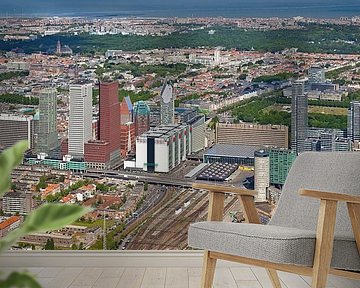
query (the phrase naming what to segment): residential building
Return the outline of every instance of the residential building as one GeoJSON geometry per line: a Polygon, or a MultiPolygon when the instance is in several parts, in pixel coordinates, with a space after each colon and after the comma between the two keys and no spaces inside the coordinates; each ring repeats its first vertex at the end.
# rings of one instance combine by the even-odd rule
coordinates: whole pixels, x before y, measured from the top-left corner
{"type": "Polygon", "coordinates": [[[49,155],[55,154],[59,154],[58,151],[56,152],[53,150],[58,150],[60,145],[58,138],[57,127],[57,99],[56,90],[51,88],[41,90],[39,100],[39,117],[37,138],[37,142],[36,153],[45,153],[49,155]]]}
{"type": "Polygon", "coordinates": [[[135,103],[134,108],[133,117],[133,121],[135,124],[135,136],[139,136],[144,133],[150,130],[150,109],[147,103],[143,101],[139,101],[135,103]]]}
{"type": "Polygon", "coordinates": [[[186,160],[186,156],[191,153],[191,133],[189,125],[162,125],[137,137],[136,144],[136,168],[139,168],[149,172],[162,172],[167,173],[178,165],[182,161],[186,160]]]}
{"type": "Polygon", "coordinates": [[[281,125],[261,125],[250,123],[231,124],[225,123],[218,123],[216,127],[216,136],[218,145],[219,144],[246,145],[250,145],[283,148],[288,149],[288,127],[281,125]]]}
{"type": "Polygon", "coordinates": [[[175,98],[173,94],[173,87],[170,83],[166,82],[165,82],[162,89],[161,93],[160,106],[160,116],[161,124],[164,125],[174,124],[174,103],[175,98]]]}
{"type": "Polygon", "coordinates": [[[308,101],[307,97],[304,92],[304,81],[297,80],[293,83],[292,88],[291,114],[291,146],[292,150],[298,154],[304,151],[304,144],[307,137],[308,121],[308,101]]]}
{"type": "Polygon", "coordinates": [[[79,83],[77,84],[71,84],[69,88],[70,105],[69,122],[68,149],[68,153],[75,158],[84,158],[85,149],[84,146],[85,143],[92,139],[92,85],[85,83],[79,83]]]}
{"type": "Polygon", "coordinates": [[[9,217],[0,217],[0,238],[4,237],[10,232],[15,229],[19,227],[21,223],[21,217],[19,216],[13,216],[9,217]]]}
{"type": "Polygon", "coordinates": [[[33,210],[34,206],[34,202],[32,198],[32,193],[30,192],[7,192],[3,197],[3,209],[4,213],[12,213],[27,214],[31,212],[33,210]]]}
{"type": "Polygon", "coordinates": [[[352,101],[350,105],[350,107],[348,111],[348,117],[347,132],[347,136],[350,137],[353,142],[358,141],[360,140],[360,102],[358,101],[352,101]]]}
{"type": "Polygon", "coordinates": [[[255,199],[255,201],[260,202],[265,202],[267,199],[267,191],[270,185],[270,161],[269,152],[268,152],[264,150],[257,150],[259,151],[255,151],[254,156],[255,157],[254,168],[255,173],[254,180],[254,189],[257,193],[257,195],[255,199]]]}
{"type": "Polygon", "coordinates": [[[21,140],[28,140],[28,149],[35,149],[36,143],[35,122],[33,116],[23,115],[0,114],[0,148],[8,148],[16,143],[21,140]]]}

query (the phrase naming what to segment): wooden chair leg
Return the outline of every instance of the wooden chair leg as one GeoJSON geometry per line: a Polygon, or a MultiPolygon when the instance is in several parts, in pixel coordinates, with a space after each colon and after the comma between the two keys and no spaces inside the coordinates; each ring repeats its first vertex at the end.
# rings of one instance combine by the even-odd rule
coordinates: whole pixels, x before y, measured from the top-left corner
{"type": "Polygon", "coordinates": [[[278,275],[276,270],[270,269],[266,269],[268,275],[271,281],[273,288],[281,288],[281,283],[278,275]]]}
{"type": "Polygon", "coordinates": [[[210,255],[209,251],[205,250],[204,252],[203,261],[203,266],[201,284],[201,288],[212,288],[215,271],[217,259],[213,258],[210,257],[210,255]]]}
{"type": "Polygon", "coordinates": [[[333,246],[334,233],[336,217],[337,207],[337,202],[329,200],[321,200],[320,205],[316,238],[316,245],[315,249],[313,270],[312,281],[312,288],[326,288],[327,278],[329,273],[332,256],[333,246]]]}

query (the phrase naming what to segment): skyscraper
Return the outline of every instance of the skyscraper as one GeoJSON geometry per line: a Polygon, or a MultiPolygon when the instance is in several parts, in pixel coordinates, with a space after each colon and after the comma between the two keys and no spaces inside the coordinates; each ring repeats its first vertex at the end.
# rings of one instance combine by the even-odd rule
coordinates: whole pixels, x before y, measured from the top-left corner
{"type": "Polygon", "coordinates": [[[99,99],[99,135],[100,135],[99,139],[105,141],[109,143],[110,158],[110,162],[116,162],[120,160],[120,133],[119,129],[120,117],[119,101],[118,96],[118,82],[117,81],[113,82],[100,82],[99,99]]]}
{"type": "Polygon", "coordinates": [[[164,125],[174,124],[174,101],[173,88],[171,84],[166,81],[165,80],[161,93],[161,104],[160,108],[161,118],[161,124],[164,125]]]}
{"type": "Polygon", "coordinates": [[[39,122],[37,147],[36,152],[39,153],[44,153],[51,155],[59,146],[58,136],[57,129],[57,97],[55,89],[48,88],[41,91],[39,99],[39,122]]]}
{"type": "Polygon", "coordinates": [[[307,97],[304,93],[304,82],[299,80],[293,83],[292,88],[292,93],[291,116],[291,144],[292,150],[298,154],[304,151],[304,144],[307,137],[308,121],[308,101],[307,97]]]}
{"type": "Polygon", "coordinates": [[[133,121],[133,106],[129,96],[123,98],[122,102],[120,104],[120,145],[121,155],[125,158],[130,151],[135,151],[135,125],[133,121]]]}
{"type": "Polygon", "coordinates": [[[150,109],[146,102],[142,101],[138,101],[137,103],[136,101],[134,108],[133,117],[135,124],[135,135],[138,136],[150,130],[150,109]]]}
{"type": "Polygon", "coordinates": [[[87,83],[71,84],[69,89],[70,101],[69,131],[68,149],[68,153],[75,158],[84,158],[84,144],[92,139],[92,85],[87,83]]]}
{"type": "Polygon", "coordinates": [[[349,108],[348,113],[347,136],[353,141],[359,141],[360,139],[360,102],[358,101],[352,101],[349,108]]]}

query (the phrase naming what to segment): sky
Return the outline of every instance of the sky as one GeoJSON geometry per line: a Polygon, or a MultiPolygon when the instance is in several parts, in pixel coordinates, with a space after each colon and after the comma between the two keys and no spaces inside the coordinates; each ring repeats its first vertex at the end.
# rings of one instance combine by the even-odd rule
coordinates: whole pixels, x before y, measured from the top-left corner
{"type": "Polygon", "coordinates": [[[337,14],[346,16],[351,15],[360,14],[360,0],[276,0],[0,0],[0,16],[4,16],[5,13],[10,14],[37,14],[46,13],[54,15],[59,15],[67,13],[114,12],[130,12],[146,13],[146,11],[151,11],[161,13],[167,13],[171,16],[178,14],[182,16],[187,13],[209,13],[205,11],[212,11],[212,13],[236,13],[253,15],[262,13],[266,16],[267,12],[272,10],[291,15],[300,15],[308,12],[321,14],[337,14]]]}

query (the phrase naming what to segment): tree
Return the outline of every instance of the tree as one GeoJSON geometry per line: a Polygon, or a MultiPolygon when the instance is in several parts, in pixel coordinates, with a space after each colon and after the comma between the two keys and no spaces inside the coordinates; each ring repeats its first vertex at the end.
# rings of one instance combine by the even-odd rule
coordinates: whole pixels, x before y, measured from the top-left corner
{"type": "Polygon", "coordinates": [[[143,189],[145,190],[143,191],[147,191],[148,189],[148,182],[145,182],[144,185],[143,189]]]}
{"type": "Polygon", "coordinates": [[[52,238],[48,238],[44,247],[44,250],[55,250],[54,240],[52,238]]]}
{"type": "Polygon", "coordinates": [[[36,250],[34,243],[33,245],[32,243],[31,248],[32,250],[36,250]]]}
{"type": "Polygon", "coordinates": [[[71,245],[71,250],[78,250],[78,248],[76,244],[75,243],[71,245]]]}
{"type": "Polygon", "coordinates": [[[79,249],[80,250],[84,250],[84,243],[82,242],[80,242],[78,250],[79,249]]]}

